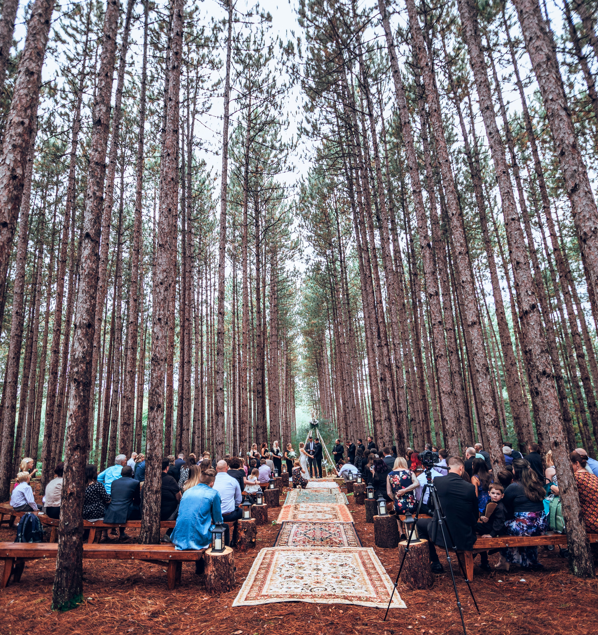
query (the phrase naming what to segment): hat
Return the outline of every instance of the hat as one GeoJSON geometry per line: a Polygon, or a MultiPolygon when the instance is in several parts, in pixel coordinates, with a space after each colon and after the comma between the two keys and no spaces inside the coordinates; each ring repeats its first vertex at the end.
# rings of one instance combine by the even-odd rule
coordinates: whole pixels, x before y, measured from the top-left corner
{"type": "Polygon", "coordinates": [[[511,455],[512,451],[512,448],[508,446],[504,446],[502,449],[503,454],[507,455],[511,455]]]}

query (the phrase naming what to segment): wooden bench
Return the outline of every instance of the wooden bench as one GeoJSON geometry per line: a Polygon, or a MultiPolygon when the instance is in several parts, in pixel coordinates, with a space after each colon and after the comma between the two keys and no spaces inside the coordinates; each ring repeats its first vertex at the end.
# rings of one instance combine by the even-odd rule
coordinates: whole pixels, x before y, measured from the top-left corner
{"type": "MultiPolygon", "coordinates": [[[[176,585],[180,583],[182,568],[182,562],[195,562],[201,560],[206,550],[176,550],[173,544],[148,545],[130,544],[114,545],[84,544],[83,549],[83,558],[98,560],[140,560],[167,567],[167,581],[169,590],[174,589],[176,585]]],[[[27,560],[46,559],[53,559],[57,557],[58,543],[0,543],[0,560],[4,561],[0,570],[2,574],[0,588],[6,588],[12,573],[14,582],[19,582],[27,560]]]]}
{"type": "Polygon", "coordinates": [[[0,526],[5,523],[10,527],[14,526],[16,518],[20,518],[24,515],[28,513],[33,513],[37,515],[41,512],[16,511],[8,504],[0,504],[0,526]],[[6,515],[9,518],[5,518],[6,515]]]}
{"type": "MultiPolygon", "coordinates": [[[[494,538],[479,537],[476,541],[472,551],[458,551],[457,555],[461,561],[465,570],[468,580],[472,580],[474,573],[474,554],[500,548],[519,547],[541,546],[545,545],[566,546],[568,541],[566,534],[548,534],[540,536],[502,536],[494,538]]],[[[598,534],[588,534],[589,541],[593,543],[598,542],[598,534]]]]}

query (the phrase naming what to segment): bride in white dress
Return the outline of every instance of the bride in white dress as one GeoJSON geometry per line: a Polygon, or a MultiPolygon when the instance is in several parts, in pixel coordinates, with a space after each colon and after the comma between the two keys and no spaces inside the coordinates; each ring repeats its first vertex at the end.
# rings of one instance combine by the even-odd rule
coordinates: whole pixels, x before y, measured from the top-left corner
{"type": "Polygon", "coordinates": [[[304,448],[305,445],[302,441],[299,445],[300,455],[300,464],[302,472],[302,477],[307,480],[311,479],[310,478],[309,470],[308,465],[308,455],[304,448]]]}

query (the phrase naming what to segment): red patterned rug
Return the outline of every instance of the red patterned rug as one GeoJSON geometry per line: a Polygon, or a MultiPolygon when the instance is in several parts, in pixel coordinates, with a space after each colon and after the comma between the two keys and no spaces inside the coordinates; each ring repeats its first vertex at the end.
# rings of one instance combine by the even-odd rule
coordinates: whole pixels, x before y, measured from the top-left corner
{"type": "Polygon", "coordinates": [[[287,521],[331,522],[353,522],[352,516],[346,505],[342,504],[299,503],[301,504],[284,505],[277,520],[277,524],[287,521]]]}
{"type": "Polygon", "coordinates": [[[349,547],[354,548],[362,546],[353,523],[299,522],[284,522],[276,540],[275,547],[315,547],[338,548],[349,547]]]}

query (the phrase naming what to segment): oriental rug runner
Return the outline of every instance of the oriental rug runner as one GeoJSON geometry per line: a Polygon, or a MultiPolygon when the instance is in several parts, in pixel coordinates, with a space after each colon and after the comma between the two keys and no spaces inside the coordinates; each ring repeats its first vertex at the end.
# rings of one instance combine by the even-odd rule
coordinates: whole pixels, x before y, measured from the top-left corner
{"type": "Polygon", "coordinates": [[[342,504],[298,503],[300,504],[284,505],[277,520],[279,524],[286,521],[306,521],[314,523],[317,522],[352,522],[353,518],[346,505],[342,504]]]}
{"type": "Polygon", "coordinates": [[[307,490],[314,489],[334,489],[340,491],[338,484],[333,481],[326,481],[321,479],[316,481],[310,480],[307,485],[307,490]]]}
{"type": "Polygon", "coordinates": [[[289,505],[301,503],[315,503],[338,504],[349,504],[345,494],[339,491],[323,490],[293,490],[287,493],[284,505],[289,505]]]}
{"type": "Polygon", "coordinates": [[[276,540],[275,547],[289,547],[342,548],[346,547],[357,548],[362,546],[353,523],[345,522],[330,523],[326,522],[284,522],[276,540]]]}
{"type": "MultiPolygon", "coordinates": [[[[351,604],[369,607],[386,608],[391,594],[393,585],[372,548],[316,548],[279,547],[263,549],[258,555],[235,601],[232,606],[251,606],[279,602],[300,601],[310,603],[337,604],[351,604]]],[[[392,608],[407,608],[399,595],[394,593],[392,608]]]]}

